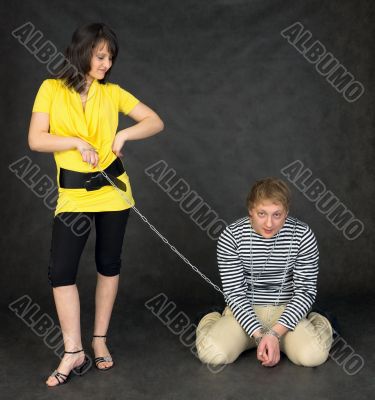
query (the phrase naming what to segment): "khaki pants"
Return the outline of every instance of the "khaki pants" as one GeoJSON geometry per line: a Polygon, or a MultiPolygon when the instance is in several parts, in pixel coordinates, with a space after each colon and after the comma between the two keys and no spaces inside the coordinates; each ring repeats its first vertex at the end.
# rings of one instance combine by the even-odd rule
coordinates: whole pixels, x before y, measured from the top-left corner
{"type": "MultiPolygon", "coordinates": [[[[202,362],[214,365],[233,363],[243,351],[256,347],[255,340],[246,333],[234,317],[229,307],[225,307],[222,315],[218,312],[213,312],[204,316],[198,325],[196,333],[196,346],[199,358],[202,362]]],[[[309,367],[318,366],[327,360],[333,340],[333,330],[328,320],[323,316],[312,311],[307,318],[303,318],[296,326],[294,331],[289,331],[281,338],[280,349],[294,364],[309,367]]],[[[276,306],[270,305],[254,305],[254,310],[262,325],[270,328],[275,324],[285,309],[285,305],[276,306]]]]}

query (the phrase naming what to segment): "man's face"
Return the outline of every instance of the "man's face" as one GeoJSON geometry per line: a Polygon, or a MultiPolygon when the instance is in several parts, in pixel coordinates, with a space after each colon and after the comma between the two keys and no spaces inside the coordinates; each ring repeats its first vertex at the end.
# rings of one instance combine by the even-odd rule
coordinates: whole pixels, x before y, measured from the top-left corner
{"type": "Polygon", "coordinates": [[[266,238],[270,238],[276,234],[280,230],[284,224],[287,216],[287,212],[282,204],[277,202],[276,203],[271,200],[265,199],[256,204],[253,208],[249,210],[249,215],[251,219],[253,229],[259,234],[266,238]]]}

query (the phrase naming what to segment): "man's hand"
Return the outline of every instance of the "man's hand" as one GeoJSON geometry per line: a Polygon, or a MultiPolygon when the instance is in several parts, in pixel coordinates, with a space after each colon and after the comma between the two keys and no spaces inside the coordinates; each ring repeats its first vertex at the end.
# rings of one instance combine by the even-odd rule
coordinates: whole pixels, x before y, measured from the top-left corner
{"type": "Polygon", "coordinates": [[[258,346],[257,351],[257,357],[259,361],[261,361],[262,365],[268,367],[272,367],[276,365],[280,360],[280,348],[278,339],[274,336],[270,335],[264,335],[258,346]]]}

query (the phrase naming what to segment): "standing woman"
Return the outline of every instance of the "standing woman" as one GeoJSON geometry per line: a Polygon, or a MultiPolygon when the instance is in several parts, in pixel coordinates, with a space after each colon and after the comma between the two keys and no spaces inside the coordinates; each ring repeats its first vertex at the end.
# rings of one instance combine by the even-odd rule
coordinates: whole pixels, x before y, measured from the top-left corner
{"type": "Polygon", "coordinates": [[[81,375],[89,368],[89,361],[82,347],[80,324],[80,305],[76,279],[79,261],[94,220],[96,233],[95,258],[97,273],[97,282],[95,300],[95,318],[92,343],[96,367],[100,370],[107,370],[114,365],[106,344],[106,336],[118,287],[123,239],[130,209],[134,204],[128,177],[119,158],[123,155],[121,151],[126,141],[146,138],[163,130],[163,122],[155,112],[117,84],[108,83],[107,79],[118,53],[118,42],[115,34],[106,24],[94,23],[78,28],[74,33],[70,44],[66,51],[64,63],[52,79],[44,80],[35,98],[29,131],[28,142],[31,150],[42,152],[53,152],[57,168],[58,198],[53,221],[50,260],[48,271],[48,280],[53,289],[54,298],[63,336],[65,352],[58,367],[45,382],[49,386],[56,386],[67,382],[72,370],[81,375]],[[129,116],[138,123],[117,132],[119,111],[129,116]],[[114,183],[121,189],[120,193],[105,180],[99,169],[104,170],[114,183]],[[84,221],[89,222],[84,229],[84,221]]]}

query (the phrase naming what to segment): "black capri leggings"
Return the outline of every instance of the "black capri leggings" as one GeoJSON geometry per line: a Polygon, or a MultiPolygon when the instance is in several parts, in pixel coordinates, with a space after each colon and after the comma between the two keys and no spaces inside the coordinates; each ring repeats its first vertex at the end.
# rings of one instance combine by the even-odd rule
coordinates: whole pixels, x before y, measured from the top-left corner
{"type": "Polygon", "coordinates": [[[130,209],[118,211],[92,212],[63,212],[56,215],[53,220],[52,235],[50,253],[50,259],[48,269],[48,281],[51,286],[55,287],[75,284],[80,258],[89,235],[94,219],[96,231],[95,258],[97,271],[104,276],[114,276],[119,274],[121,266],[121,258],[122,246],[126,227],[130,209]]]}

